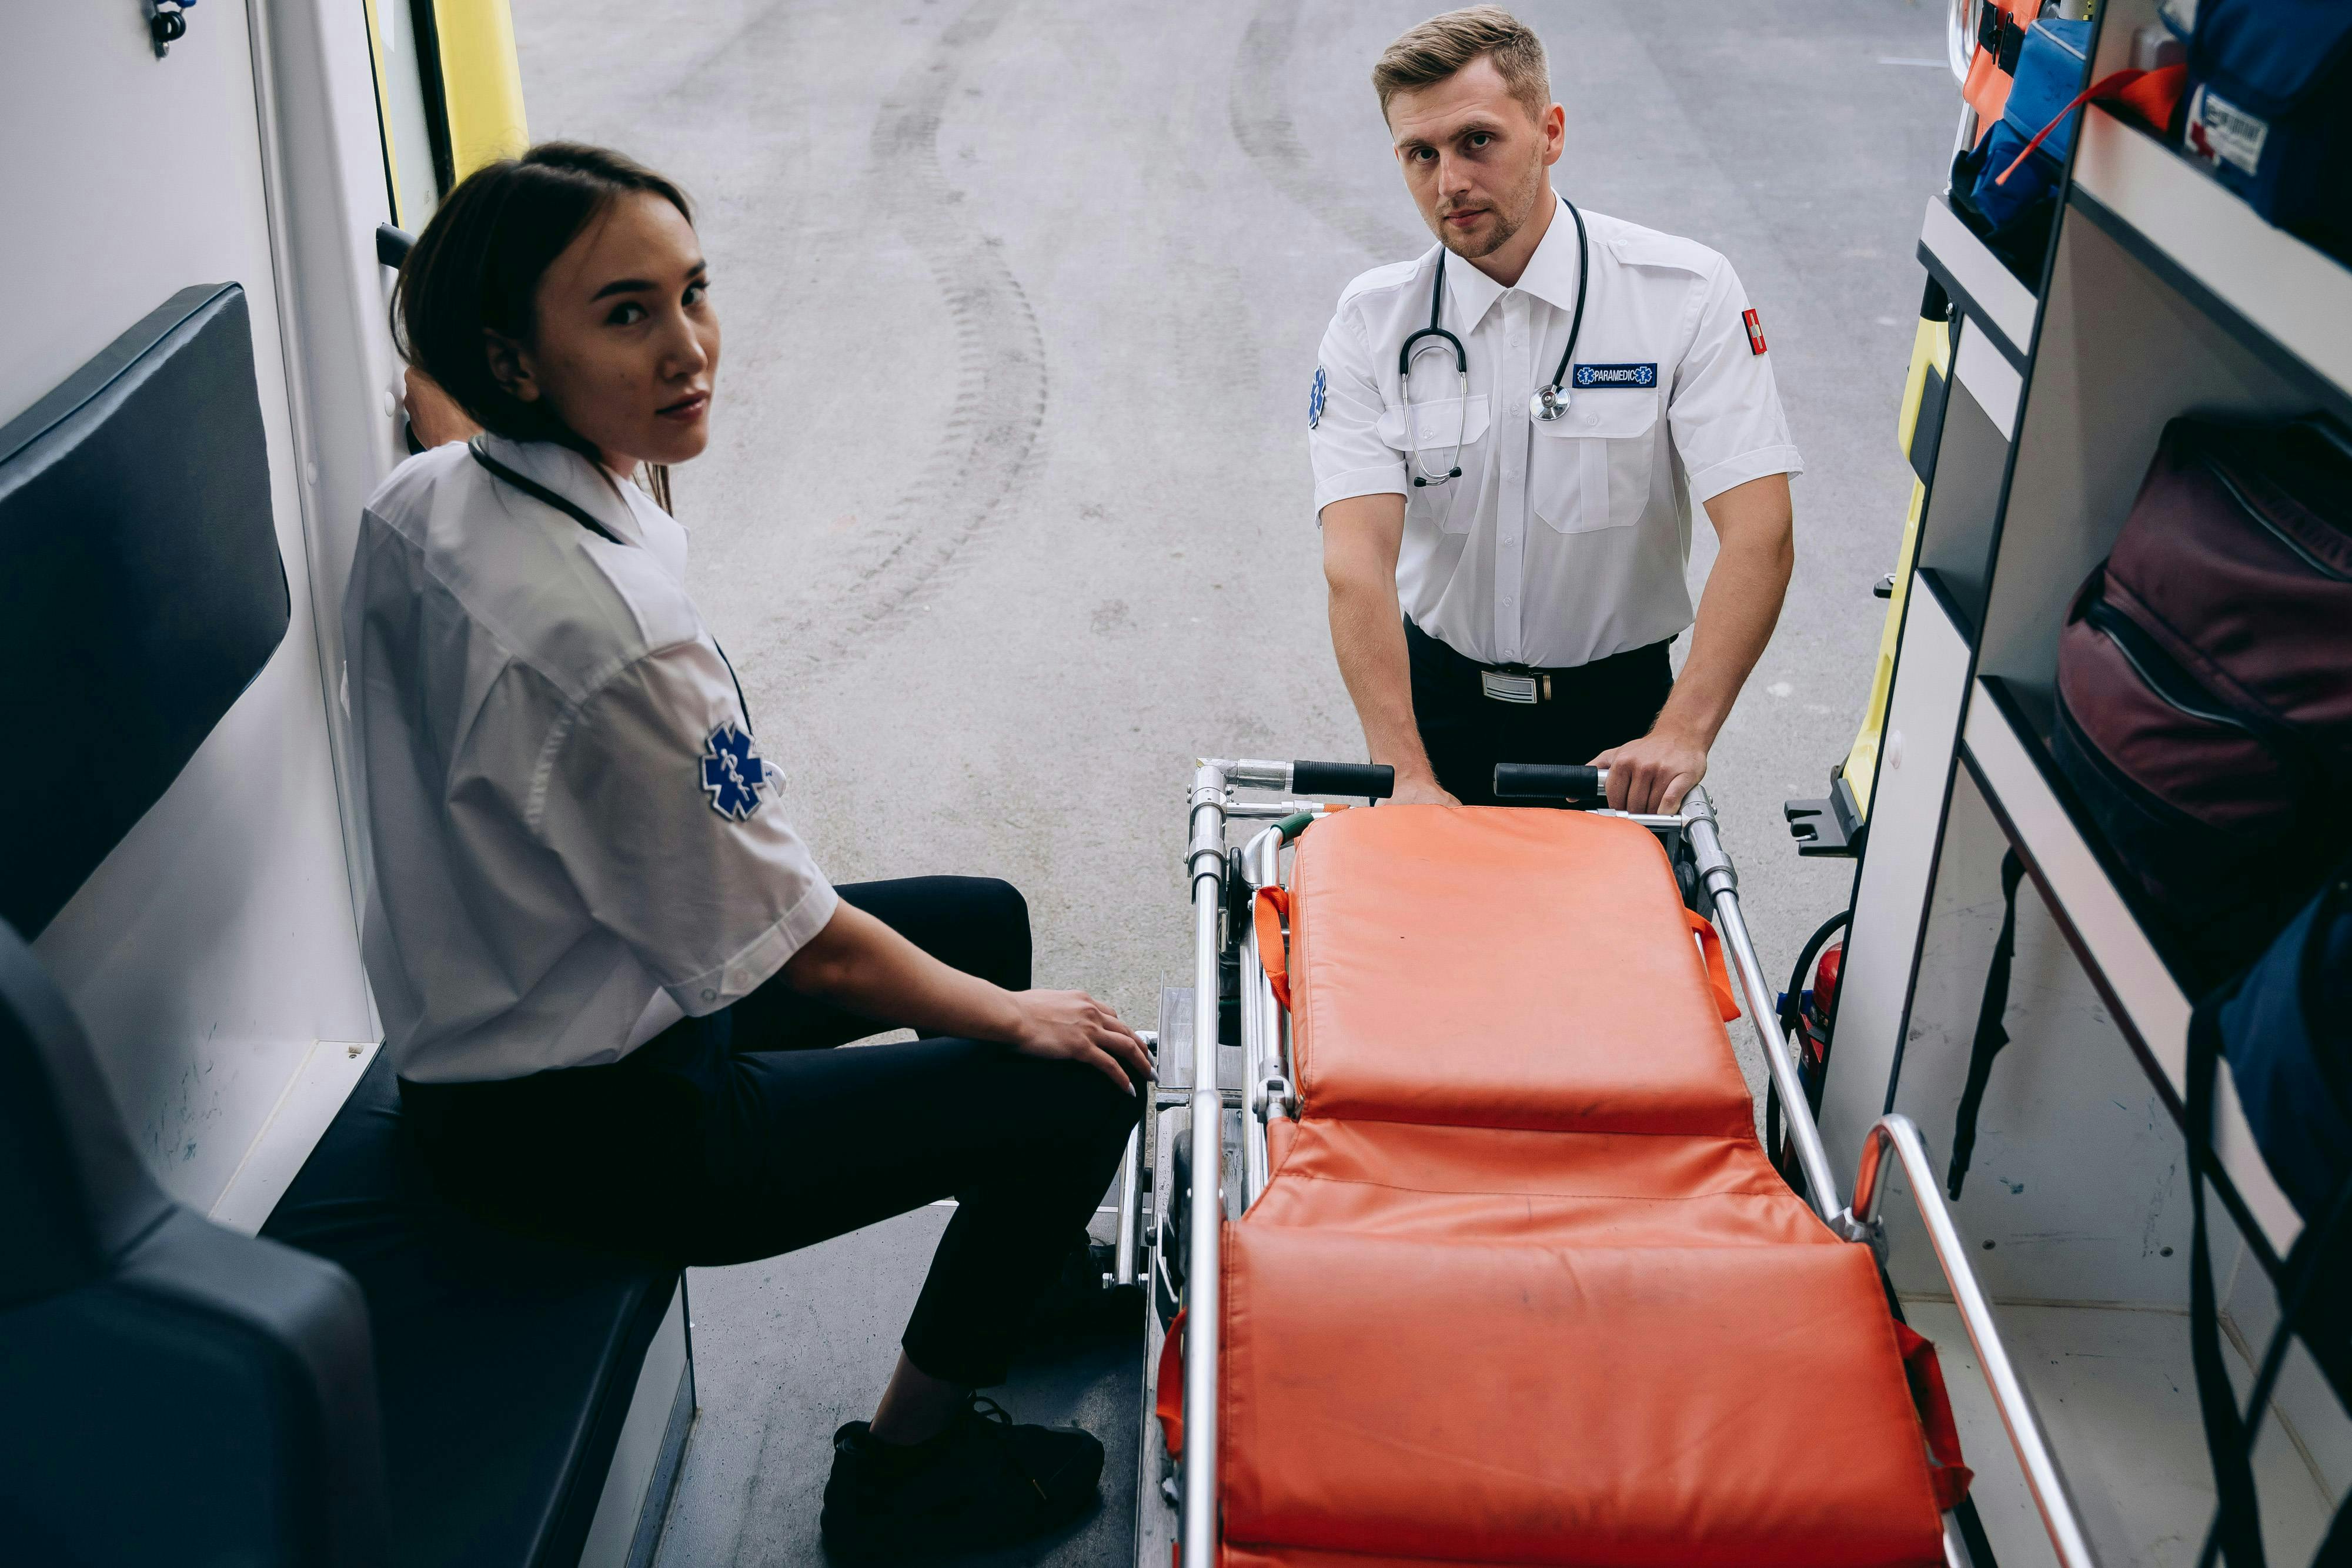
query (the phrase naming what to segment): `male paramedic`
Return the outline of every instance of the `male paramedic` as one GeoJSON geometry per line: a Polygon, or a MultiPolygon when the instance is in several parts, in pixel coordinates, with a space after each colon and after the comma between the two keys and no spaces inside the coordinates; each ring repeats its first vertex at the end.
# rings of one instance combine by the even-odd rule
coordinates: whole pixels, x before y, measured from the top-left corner
{"type": "Polygon", "coordinates": [[[1761,325],[1726,258],[1702,245],[1575,207],[1552,188],[1565,132],[1540,40],[1505,10],[1484,5],[1434,17],[1396,38],[1371,73],[1407,188],[1439,243],[1419,257],[1368,271],[1347,285],[1322,343],[1307,414],[1334,648],[1374,762],[1394,766],[1397,801],[1491,803],[1493,766],[1503,761],[1606,766],[1612,807],[1669,812],[1706,773],[1709,748],[1775,626],[1793,563],[1790,476],[1802,471],[1778,397],[1761,325]],[[1694,618],[1685,576],[1694,500],[1705,507],[1721,546],[1694,618]],[[1679,681],[1667,649],[1685,627],[1695,630],[1679,681]]]}

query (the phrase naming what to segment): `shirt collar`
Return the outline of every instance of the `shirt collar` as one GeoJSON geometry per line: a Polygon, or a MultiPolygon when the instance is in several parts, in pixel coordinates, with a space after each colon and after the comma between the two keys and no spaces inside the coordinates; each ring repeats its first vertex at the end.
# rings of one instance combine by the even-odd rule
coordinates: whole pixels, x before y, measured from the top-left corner
{"type": "Polygon", "coordinates": [[[645,536],[631,507],[616,487],[618,484],[589,458],[567,446],[549,441],[517,442],[487,432],[480,439],[488,455],[573,503],[624,539],[641,546],[645,536]]]}
{"type": "MultiPolygon", "coordinates": [[[[1515,287],[1564,311],[1574,309],[1580,267],[1576,223],[1562,203],[1515,287]]],[[[1506,288],[1475,267],[1449,253],[1445,254],[1447,287],[1457,331],[1474,330],[1506,288]]]]}

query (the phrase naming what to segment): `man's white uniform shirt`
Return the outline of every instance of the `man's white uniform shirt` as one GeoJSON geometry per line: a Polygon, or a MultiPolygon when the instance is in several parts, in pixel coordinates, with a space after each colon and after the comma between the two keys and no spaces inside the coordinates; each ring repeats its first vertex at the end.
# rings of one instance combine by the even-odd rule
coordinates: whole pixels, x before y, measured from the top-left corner
{"type": "Polygon", "coordinates": [[[756,988],[829,921],[837,898],[772,799],[776,780],[756,753],[733,676],[683,587],[686,532],[648,498],[563,446],[483,438],[490,456],[586,510],[623,542],[612,542],[488,471],[460,444],[445,445],[404,462],[367,503],[345,602],[346,682],[373,870],[363,949],[397,1071],[419,1082],[482,1081],[614,1061],[682,1015],[707,1015],[756,988]]]}
{"type": "Polygon", "coordinates": [[[1347,287],[1323,340],[1309,417],[1317,509],[1352,497],[1395,492],[1409,497],[1396,578],[1403,612],[1425,632],[1481,664],[1558,667],[1580,664],[1674,637],[1694,621],[1685,574],[1691,538],[1690,507],[1760,476],[1801,473],[1759,329],[1751,333],[1747,299],[1727,261],[1706,246],[1588,212],[1591,277],[1561,420],[1536,421],[1528,401],[1550,381],[1569,338],[1580,270],[1576,223],[1559,207],[1516,287],[1505,288],[1457,256],[1447,258],[1441,325],[1461,339],[1469,360],[1466,400],[1450,346],[1423,338],[1407,406],[1398,354],[1408,335],[1428,326],[1440,249],[1360,275],[1347,287]],[[1414,475],[1441,475],[1458,463],[1463,475],[1444,485],[1411,486],[1414,475]]]}

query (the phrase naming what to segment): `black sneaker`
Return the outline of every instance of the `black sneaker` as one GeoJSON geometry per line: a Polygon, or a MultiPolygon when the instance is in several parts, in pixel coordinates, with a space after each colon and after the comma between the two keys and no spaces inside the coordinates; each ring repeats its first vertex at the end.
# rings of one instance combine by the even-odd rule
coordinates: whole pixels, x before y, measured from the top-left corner
{"type": "Polygon", "coordinates": [[[993,1401],[976,1395],[946,1430],[922,1444],[903,1448],[876,1441],[863,1420],[845,1424],[835,1435],[835,1458],[824,1493],[820,1534],[828,1552],[843,1561],[908,1563],[1012,1546],[1073,1522],[1095,1506],[1104,1458],[1103,1445],[1084,1430],[1015,1424],[993,1401]]]}

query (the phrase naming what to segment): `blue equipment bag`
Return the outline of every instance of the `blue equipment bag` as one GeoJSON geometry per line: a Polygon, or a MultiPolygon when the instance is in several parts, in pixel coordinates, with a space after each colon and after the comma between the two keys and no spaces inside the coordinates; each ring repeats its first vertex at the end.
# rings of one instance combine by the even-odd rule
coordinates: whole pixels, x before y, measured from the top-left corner
{"type": "Polygon", "coordinates": [[[2025,35],[2001,120],[1985,140],[1972,198],[1979,213],[1995,230],[2006,228],[2032,204],[2053,197],[2071,147],[2074,117],[2068,114],[2004,181],[2000,178],[2038,134],[2063,115],[2086,83],[2092,22],[2044,16],[2033,22],[2025,35]]]}
{"type": "Polygon", "coordinates": [[[2273,223],[2343,258],[2352,259],[2352,6],[2336,0],[2202,0],[2192,6],[2172,0],[2164,7],[2167,21],[2189,41],[2189,86],[2181,140],[2184,152],[2273,223]]]}
{"type": "MultiPolygon", "coordinates": [[[[2200,1568],[2224,1558],[2231,1568],[2263,1568],[2264,1561],[2251,1462],[2252,1446],[2290,1343],[2299,1335],[2341,1397],[2352,1391],[2352,862],[2343,866],[2248,969],[2200,1003],[2189,1029],[2186,1109],[2192,1197],[2191,1322],[2193,1360],[2220,1503],[2200,1568]],[[2224,1059],[2263,1160],[2304,1221],[2304,1229],[2277,1271],[2282,1318],[2260,1364],[2246,1409],[2241,1414],[2221,1350],[2206,1220],[2205,1175],[2211,1159],[2212,1100],[2219,1061],[2224,1059]]],[[[2327,1565],[2352,1560],[2352,1502],[2339,1510],[2317,1561],[2327,1565]]]]}

